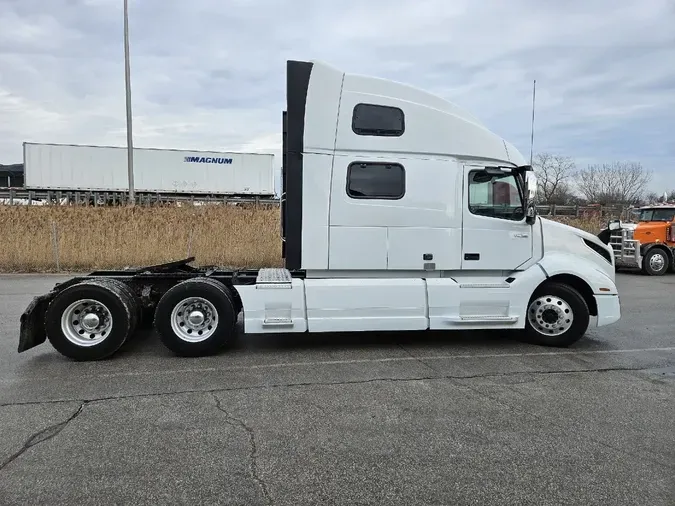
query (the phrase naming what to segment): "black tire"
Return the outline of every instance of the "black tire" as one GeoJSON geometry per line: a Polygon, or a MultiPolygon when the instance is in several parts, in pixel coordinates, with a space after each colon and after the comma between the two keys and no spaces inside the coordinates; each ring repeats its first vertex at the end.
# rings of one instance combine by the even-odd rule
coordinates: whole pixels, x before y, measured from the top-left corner
{"type": "Polygon", "coordinates": [[[645,273],[651,276],[660,276],[668,272],[671,263],[668,254],[661,247],[656,247],[649,250],[643,258],[642,264],[642,268],[645,273]],[[652,266],[652,259],[658,255],[663,257],[662,267],[660,268],[652,266]]]}
{"type": "Polygon", "coordinates": [[[528,303],[525,326],[523,337],[526,342],[543,346],[566,347],[574,343],[583,337],[589,325],[590,315],[588,305],[580,293],[569,285],[557,282],[548,282],[537,288],[528,303]],[[554,306],[551,313],[545,313],[546,309],[540,313],[539,302],[543,304],[550,303],[554,306]],[[530,316],[534,317],[535,321],[542,322],[534,327],[530,320],[530,316]],[[557,312],[555,321],[561,323],[551,324],[552,314],[557,312]],[[571,322],[566,321],[565,314],[572,314],[571,322]],[[555,334],[561,328],[567,328],[563,333],[555,334]],[[553,328],[557,325],[562,325],[557,329],[553,328]]]}
{"type": "Polygon", "coordinates": [[[108,286],[115,286],[125,294],[125,298],[122,300],[128,305],[131,318],[131,330],[127,335],[126,341],[133,337],[135,332],[141,324],[143,315],[141,301],[133,290],[126,284],[120,281],[113,279],[104,279],[99,280],[99,282],[108,286]]]}
{"type": "Polygon", "coordinates": [[[45,317],[45,326],[47,337],[54,348],[63,355],[76,361],[91,361],[105,359],[114,354],[134,332],[138,322],[136,302],[129,289],[121,282],[110,279],[95,279],[78,283],[65,289],[57,294],[48,307],[45,317]],[[62,326],[62,318],[70,306],[76,302],[84,299],[90,299],[104,305],[109,311],[112,318],[112,328],[99,343],[91,346],[79,345],[66,335],[62,326]]]}
{"type": "MultiPolygon", "coordinates": [[[[195,278],[181,282],[170,289],[162,296],[155,311],[154,326],[159,335],[161,342],[170,350],[179,356],[190,357],[209,355],[215,353],[227,344],[234,333],[237,320],[237,314],[236,305],[228,287],[217,281],[210,278],[195,278]],[[185,300],[195,297],[204,299],[210,303],[217,313],[217,317],[210,327],[204,327],[202,332],[211,333],[208,337],[202,338],[193,333],[194,339],[203,339],[198,341],[190,341],[185,337],[177,333],[172,326],[172,311],[185,300]]],[[[191,331],[188,326],[184,326],[187,332],[191,331]]],[[[182,316],[177,318],[186,318],[182,316]]]]}

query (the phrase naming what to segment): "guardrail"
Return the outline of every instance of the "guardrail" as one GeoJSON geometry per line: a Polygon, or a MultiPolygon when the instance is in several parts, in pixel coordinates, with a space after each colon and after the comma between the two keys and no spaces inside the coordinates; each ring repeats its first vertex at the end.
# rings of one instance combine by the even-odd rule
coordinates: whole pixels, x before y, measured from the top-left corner
{"type": "Polygon", "coordinates": [[[582,218],[599,218],[606,219],[619,218],[625,220],[631,218],[632,208],[620,205],[610,206],[578,205],[553,205],[536,205],[537,213],[542,216],[562,216],[582,218]]]}
{"type": "MultiPolygon", "coordinates": [[[[0,204],[19,205],[91,205],[95,206],[104,205],[122,205],[128,201],[128,193],[122,192],[28,190],[19,189],[0,188],[0,204]]],[[[151,205],[159,203],[175,203],[179,202],[190,203],[250,203],[270,205],[279,205],[280,201],[277,197],[250,195],[227,195],[219,194],[207,195],[179,193],[142,193],[136,193],[137,205],[151,205]]],[[[623,206],[563,205],[536,205],[538,214],[544,216],[563,216],[583,218],[598,217],[605,219],[620,218],[625,220],[630,218],[631,209],[623,206]]]]}
{"type": "MultiPolygon", "coordinates": [[[[124,192],[70,191],[30,190],[0,188],[0,204],[9,205],[90,205],[94,206],[115,205],[122,205],[128,202],[128,194],[124,192]]],[[[279,198],[262,195],[232,195],[214,194],[210,195],[177,193],[140,193],[136,192],[136,201],[137,205],[154,205],[162,203],[227,203],[231,204],[244,203],[249,203],[271,205],[279,205],[279,198]]]]}

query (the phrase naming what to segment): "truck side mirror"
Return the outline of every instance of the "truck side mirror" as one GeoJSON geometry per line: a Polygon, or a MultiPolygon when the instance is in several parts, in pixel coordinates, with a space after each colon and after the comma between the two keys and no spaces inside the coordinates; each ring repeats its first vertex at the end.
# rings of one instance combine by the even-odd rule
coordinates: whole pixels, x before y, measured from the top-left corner
{"type": "Polygon", "coordinates": [[[534,224],[536,220],[536,209],[533,204],[527,207],[526,214],[526,223],[530,225],[534,224]]]}
{"type": "Polygon", "coordinates": [[[525,191],[526,197],[528,202],[534,202],[536,197],[537,189],[537,180],[536,175],[531,171],[527,171],[525,177],[525,191]]]}
{"type": "Polygon", "coordinates": [[[608,227],[606,227],[610,230],[617,230],[621,229],[621,224],[620,220],[610,220],[608,223],[608,227]]]}
{"type": "Polygon", "coordinates": [[[535,203],[537,188],[537,179],[535,174],[531,171],[527,171],[525,174],[525,196],[526,218],[526,223],[531,225],[535,223],[536,219],[536,208],[535,203]]]}

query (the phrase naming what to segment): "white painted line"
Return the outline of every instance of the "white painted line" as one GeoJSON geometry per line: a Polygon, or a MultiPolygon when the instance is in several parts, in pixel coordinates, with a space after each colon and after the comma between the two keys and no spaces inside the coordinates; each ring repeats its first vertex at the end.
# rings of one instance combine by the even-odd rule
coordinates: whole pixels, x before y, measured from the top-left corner
{"type": "Polygon", "coordinates": [[[534,352],[524,353],[502,353],[458,355],[410,356],[367,359],[334,360],[320,361],[289,362],[265,364],[258,364],[224,367],[189,368],[169,370],[149,371],[135,371],[92,374],[76,377],[94,377],[99,378],[145,376],[173,374],[181,374],[254,370],[331,365],[344,365],[374,363],[421,361],[483,359],[524,357],[575,356],[610,354],[622,354],[656,352],[670,352],[675,351],[675,347],[661,347],[655,348],[605,350],[571,351],[534,352]]]}

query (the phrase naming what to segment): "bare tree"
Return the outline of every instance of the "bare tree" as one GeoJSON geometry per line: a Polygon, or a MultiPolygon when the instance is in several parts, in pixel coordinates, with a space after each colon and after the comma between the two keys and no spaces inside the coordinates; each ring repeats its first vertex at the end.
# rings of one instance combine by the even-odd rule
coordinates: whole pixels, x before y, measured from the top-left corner
{"type": "Polygon", "coordinates": [[[533,166],[539,182],[539,201],[544,204],[556,204],[563,205],[568,203],[572,200],[574,196],[570,186],[570,183],[575,170],[575,163],[571,158],[547,153],[538,153],[533,162],[533,166]]]}
{"type": "Polygon", "coordinates": [[[645,191],[647,184],[651,181],[652,175],[651,171],[644,169],[639,162],[614,162],[612,164],[590,165],[577,173],[577,187],[589,202],[605,205],[610,204],[633,204],[639,202],[645,191]]]}
{"type": "Polygon", "coordinates": [[[652,192],[647,193],[645,197],[644,196],[644,201],[647,205],[648,204],[654,203],[658,201],[660,197],[657,193],[652,191],[652,192]]]}
{"type": "Polygon", "coordinates": [[[670,190],[670,192],[658,193],[651,191],[644,196],[643,203],[648,205],[658,203],[671,202],[675,201],[675,190],[670,190]]]}

